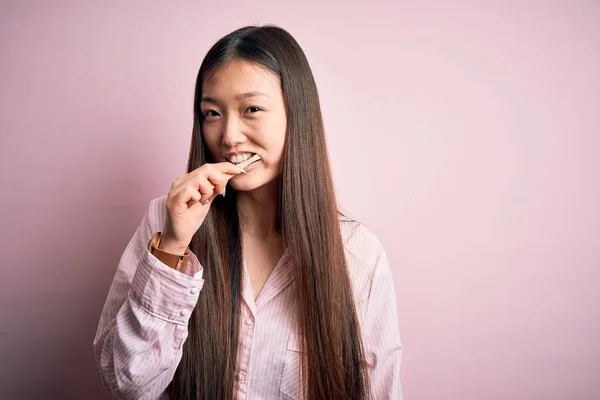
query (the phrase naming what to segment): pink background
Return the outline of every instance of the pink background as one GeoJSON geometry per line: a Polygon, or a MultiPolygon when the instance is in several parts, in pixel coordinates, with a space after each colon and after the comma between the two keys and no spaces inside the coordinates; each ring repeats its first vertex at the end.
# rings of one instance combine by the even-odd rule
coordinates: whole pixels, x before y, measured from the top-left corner
{"type": "Polygon", "coordinates": [[[288,29],[304,47],[319,85],[337,187],[342,208],[375,230],[387,249],[394,272],[404,346],[403,379],[406,399],[600,399],[600,158],[600,3],[596,1],[494,2],[392,2],[386,4],[313,1],[295,2],[170,2],[53,2],[3,1],[0,12],[0,94],[1,250],[0,398],[106,399],[93,358],[92,343],[99,315],[119,258],[151,199],[166,193],[172,180],[184,171],[190,137],[194,78],[208,46],[232,29],[251,23],[276,23],[288,29]]]}

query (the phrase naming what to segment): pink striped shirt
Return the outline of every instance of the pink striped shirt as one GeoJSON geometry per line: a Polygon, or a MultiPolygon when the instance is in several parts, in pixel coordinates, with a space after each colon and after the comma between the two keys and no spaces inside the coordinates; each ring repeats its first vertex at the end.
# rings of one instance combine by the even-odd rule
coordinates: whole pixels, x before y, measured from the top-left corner
{"type": "MultiPolygon", "coordinates": [[[[148,252],[147,245],[153,233],[162,230],[166,215],[166,196],[152,200],[148,212],[122,255],[102,313],[94,342],[95,354],[105,388],[116,398],[147,399],[167,398],[165,390],[171,381],[182,356],[182,346],[188,336],[188,321],[203,285],[202,267],[193,253],[184,273],[169,268],[148,252]]],[[[295,330],[294,295],[294,270],[285,251],[255,300],[245,266],[246,277],[242,295],[241,324],[236,382],[237,399],[301,399],[301,384],[298,380],[300,363],[299,338],[295,330]]],[[[386,254],[377,238],[364,226],[341,217],[340,224],[345,245],[346,257],[355,297],[369,369],[371,389],[375,399],[401,399],[400,368],[402,350],[399,333],[394,285],[386,254]]]]}

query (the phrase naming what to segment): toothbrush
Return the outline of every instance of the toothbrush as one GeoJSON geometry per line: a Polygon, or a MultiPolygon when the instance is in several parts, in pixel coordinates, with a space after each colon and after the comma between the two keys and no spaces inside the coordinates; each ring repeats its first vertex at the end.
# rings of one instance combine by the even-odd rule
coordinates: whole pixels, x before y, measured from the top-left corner
{"type": "Polygon", "coordinates": [[[261,160],[261,157],[258,155],[256,154],[249,159],[241,163],[237,164],[236,163],[236,167],[243,169],[244,169],[256,161],[261,160]]]}

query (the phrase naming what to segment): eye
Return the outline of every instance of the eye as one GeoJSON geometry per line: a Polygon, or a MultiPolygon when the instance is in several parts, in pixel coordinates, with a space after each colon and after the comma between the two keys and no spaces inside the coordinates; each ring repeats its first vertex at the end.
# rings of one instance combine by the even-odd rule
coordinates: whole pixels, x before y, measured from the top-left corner
{"type": "Polygon", "coordinates": [[[253,106],[246,108],[245,112],[248,112],[252,114],[263,110],[259,107],[253,106]]]}
{"type": "Polygon", "coordinates": [[[219,115],[216,111],[212,110],[206,110],[202,115],[204,119],[212,119],[218,117],[219,117],[219,115]]]}

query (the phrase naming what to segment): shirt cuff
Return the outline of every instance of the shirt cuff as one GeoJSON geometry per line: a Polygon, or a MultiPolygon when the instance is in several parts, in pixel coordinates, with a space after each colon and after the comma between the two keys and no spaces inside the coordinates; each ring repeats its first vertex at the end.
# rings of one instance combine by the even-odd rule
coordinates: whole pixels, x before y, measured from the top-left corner
{"type": "Polygon", "coordinates": [[[141,307],[150,314],[173,323],[187,325],[191,314],[196,304],[204,282],[202,275],[203,270],[193,252],[185,270],[191,274],[179,272],[162,263],[146,249],[132,280],[131,294],[141,307]]]}

